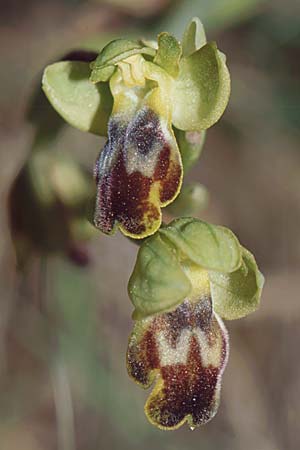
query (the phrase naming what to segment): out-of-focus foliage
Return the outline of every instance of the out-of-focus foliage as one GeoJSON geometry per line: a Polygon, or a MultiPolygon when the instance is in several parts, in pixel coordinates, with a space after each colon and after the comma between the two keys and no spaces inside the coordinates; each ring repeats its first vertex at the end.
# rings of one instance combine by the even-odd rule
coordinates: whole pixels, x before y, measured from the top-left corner
{"type": "Polygon", "coordinates": [[[202,185],[198,183],[194,183],[187,185],[183,186],[179,195],[173,203],[168,207],[167,212],[173,216],[196,216],[200,214],[206,208],[208,204],[209,194],[206,188],[202,185]]]}
{"type": "Polygon", "coordinates": [[[36,149],[31,154],[15,180],[9,195],[9,208],[11,232],[15,247],[19,268],[25,266],[35,252],[41,255],[56,252],[63,252],[84,265],[89,260],[83,244],[94,234],[94,230],[86,218],[86,206],[94,194],[93,180],[89,173],[83,169],[70,157],[60,155],[51,148],[36,149]]]}

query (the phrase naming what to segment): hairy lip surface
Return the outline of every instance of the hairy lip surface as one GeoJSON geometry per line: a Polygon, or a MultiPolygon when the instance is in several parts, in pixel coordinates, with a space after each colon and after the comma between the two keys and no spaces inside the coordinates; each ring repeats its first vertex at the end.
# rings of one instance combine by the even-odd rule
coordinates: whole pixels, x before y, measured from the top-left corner
{"type": "Polygon", "coordinates": [[[181,160],[174,136],[165,136],[158,115],[148,108],[144,108],[128,121],[125,121],[124,117],[112,117],[109,126],[108,140],[99,156],[95,166],[95,177],[97,185],[97,195],[94,219],[95,225],[103,232],[109,234],[113,231],[117,222],[124,233],[134,237],[142,237],[152,234],[159,228],[161,221],[160,207],[173,200],[177,194],[181,181],[182,173],[181,160]],[[171,147],[171,137],[176,147],[171,147]]]}
{"type": "Polygon", "coordinates": [[[127,357],[127,365],[130,376],[145,389],[156,383],[145,405],[145,412],[150,422],[162,429],[172,429],[177,428],[187,421],[191,428],[204,424],[214,417],[218,408],[222,375],[226,365],[229,347],[227,332],[222,322],[213,312],[210,298],[204,297],[198,302],[192,303],[187,299],[173,312],[150,317],[137,322],[129,342],[127,357]]]}

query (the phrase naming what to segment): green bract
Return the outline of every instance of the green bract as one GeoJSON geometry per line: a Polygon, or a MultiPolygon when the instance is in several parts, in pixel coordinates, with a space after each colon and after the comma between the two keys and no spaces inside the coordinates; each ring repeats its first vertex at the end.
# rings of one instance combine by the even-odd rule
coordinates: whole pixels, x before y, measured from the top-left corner
{"type": "Polygon", "coordinates": [[[133,318],[140,319],[155,314],[169,311],[175,308],[186,298],[193,298],[197,293],[197,286],[198,280],[203,279],[204,273],[209,275],[211,294],[215,311],[223,318],[238,318],[255,310],[258,306],[263,283],[263,277],[259,271],[252,255],[240,245],[237,239],[230,230],[195,219],[187,218],[181,218],[175,220],[151,237],[145,240],[139,250],[134,270],[129,282],[128,289],[129,295],[135,307],[133,318]]]}

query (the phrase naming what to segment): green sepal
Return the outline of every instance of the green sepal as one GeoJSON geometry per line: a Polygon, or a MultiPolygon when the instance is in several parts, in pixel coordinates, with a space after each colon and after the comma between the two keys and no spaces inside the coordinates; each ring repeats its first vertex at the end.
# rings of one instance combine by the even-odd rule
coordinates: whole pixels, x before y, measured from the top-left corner
{"type": "Polygon", "coordinates": [[[184,131],[173,128],[174,132],[178,145],[181,155],[184,171],[185,174],[195,165],[198,160],[200,156],[205,142],[206,134],[206,130],[200,131],[184,131]]]}
{"type": "Polygon", "coordinates": [[[140,42],[143,46],[153,48],[151,49],[157,50],[158,48],[158,44],[156,40],[143,38],[139,40],[139,44],[140,42]]]}
{"type": "Polygon", "coordinates": [[[114,65],[107,65],[109,66],[100,67],[96,69],[93,70],[92,73],[90,77],[90,81],[94,83],[102,82],[106,82],[110,79],[114,72],[116,68],[114,65]]]}
{"type": "Polygon", "coordinates": [[[261,294],[264,283],[264,278],[258,268],[253,255],[246,249],[242,247],[242,263],[239,269],[231,273],[209,272],[210,284],[214,310],[218,314],[223,318],[228,320],[241,318],[256,310],[259,306],[261,294]]]}
{"type": "Polygon", "coordinates": [[[182,52],[181,46],[177,40],[170,33],[164,32],[159,34],[158,39],[158,49],[155,57],[153,62],[161,67],[173,77],[177,77],[179,72],[179,63],[182,52]]]}
{"type": "Polygon", "coordinates": [[[192,216],[196,215],[200,212],[205,209],[208,203],[208,199],[209,195],[206,187],[198,183],[194,183],[187,185],[183,186],[180,193],[174,202],[167,207],[167,212],[172,215],[177,217],[182,216],[192,216]]]}
{"type": "Polygon", "coordinates": [[[111,113],[113,100],[107,83],[102,83],[95,85],[89,80],[90,70],[88,63],[71,61],[64,61],[50,65],[45,69],[42,82],[43,89],[48,99],[56,111],[71,125],[83,131],[87,131],[104,136],[107,134],[107,125],[109,117],[111,113]]]}
{"type": "Polygon", "coordinates": [[[200,220],[192,218],[180,218],[173,221],[165,227],[160,229],[160,233],[174,245],[179,251],[179,255],[182,260],[187,259],[200,266],[204,269],[229,273],[238,269],[241,264],[241,248],[238,240],[230,230],[224,227],[210,224],[200,220]]]}
{"type": "Polygon", "coordinates": [[[104,68],[113,66],[119,62],[124,60],[129,57],[138,54],[147,54],[153,56],[155,55],[155,50],[152,48],[143,46],[142,44],[138,42],[133,40],[121,39],[117,39],[107,44],[102,50],[98,56],[95,61],[90,64],[92,71],[90,79],[93,83],[98,83],[96,82],[102,81],[104,68]]]}
{"type": "Polygon", "coordinates": [[[218,51],[215,43],[208,43],[191,55],[180,60],[180,71],[178,76],[174,81],[174,85],[172,102],[173,108],[172,122],[175,127],[182,130],[200,131],[209,128],[220,119],[228,103],[230,92],[230,76],[226,64],[224,55],[218,51]]]}
{"type": "Polygon", "coordinates": [[[196,51],[206,44],[206,37],[204,27],[202,23],[198,17],[194,17],[187,26],[185,30],[183,35],[182,44],[183,56],[189,56],[196,51]]]}
{"type": "Polygon", "coordinates": [[[171,245],[168,245],[158,233],[152,237],[147,239],[139,249],[136,263],[128,285],[128,290],[129,296],[135,307],[133,315],[133,320],[138,320],[153,314],[164,312],[172,309],[182,302],[191,290],[191,284],[180,265],[171,245]]]}

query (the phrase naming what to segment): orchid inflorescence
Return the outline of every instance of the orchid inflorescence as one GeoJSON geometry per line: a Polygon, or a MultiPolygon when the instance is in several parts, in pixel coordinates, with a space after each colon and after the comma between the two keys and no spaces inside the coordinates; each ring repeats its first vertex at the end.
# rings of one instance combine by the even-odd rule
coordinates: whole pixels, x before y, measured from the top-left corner
{"type": "Polygon", "coordinates": [[[183,176],[199,158],[207,129],[219,120],[227,105],[230,92],[230,79],[225,57],[213,42],[207,42],[200,19],[194,18],[187,27],[180,44],[170,33],[160,33],[157,41],[118,39],[107,44],[92,62],[82,56],[71,60],[58,62],[46,67],[43,78],[43,89],[53,107],[70,124],[82,130],[105,136],[107,140],[96,161],[94,171],[96,190],[93,224],[103,233],[112,234],[118,229],[126,236],[140,243],[136,263],[128,285],[129,296],[135,308],[133,315],[135,325],[129,340],[127,359],[128,374],[143,388],[154,386],[145,406],[145,412],[150,422],[162,429],[174,429],[187,422],[191,429],[208,422],[215,414],[218,407],[222,374],[227,363],[229,347],[227,331],[221,319],[237,319],[251,313],[258,307],[263,285],[263,278],[251,253],[242,246],[231,230],[189,217],[180,217],[167,224],[162,224],[161,208],[169,206],[168,211],[193,211],[189,204],[197,205],[197,196],[203,196],[203,188],[199,185],[182,187],[183,176]]]}

